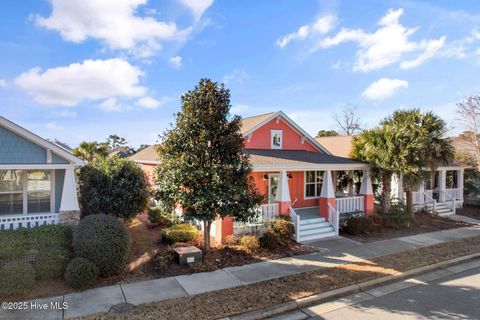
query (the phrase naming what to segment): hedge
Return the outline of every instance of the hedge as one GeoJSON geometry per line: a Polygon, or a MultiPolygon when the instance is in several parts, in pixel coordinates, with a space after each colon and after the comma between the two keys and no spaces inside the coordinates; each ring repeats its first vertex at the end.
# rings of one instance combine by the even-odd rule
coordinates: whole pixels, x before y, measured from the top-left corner
{"type": "Polygon", "coordinates": [[[5,296],[15,296],[25,294],[32,290],[32,289],[35,284],[35,273],[33,268],[30,263],[16,261],[7,264],[0,268],[0,295],[5,296]]]}
{"type": "Polygon", "coordinates": [[[178,224],[168,228],[162,229],[162,237],[167,243],[184,242],[188,242],[194,240],[198,237],[199,233],[196,227],[188,224],[178,224]]]}
{"type": "Polygon", "coordinates": [[[64,225],[44,225],[34,228],[22,228],[14,230],[6,230],[0,231],[0,259],[8,261],[21,259],[25,254],[31,252],[32,250],[37,251],[50,247],[62,248],[66,250],[71,250],[71,227],[64,225]]]}
{"type": "Polygon", "coordinates": [[[75,289],[83,289],[93,285],[96,281],[99,275],[99,270],[96,265],[92,262],[86,259],[78,257],[71,260],[67,266],[64,277],[67,284],[71,287],[75,289]]]}

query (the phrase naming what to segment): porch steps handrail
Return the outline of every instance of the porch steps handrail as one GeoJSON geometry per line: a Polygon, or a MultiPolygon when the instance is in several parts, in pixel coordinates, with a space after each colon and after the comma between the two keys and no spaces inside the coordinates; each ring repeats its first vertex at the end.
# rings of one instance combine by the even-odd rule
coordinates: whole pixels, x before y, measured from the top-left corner
{"type": "Polygon", "coordinates": [[[294,225],[295,231],[295,241],[298,242],[300,241],[300,234],[299,230],[300,226],[300,217],[296,212],[291,205],[289,206],[290,216],[294,225]]]}
{"type": "Polygon", "coordinates": [[[329,221],[333,227],[336,235],[338,236],[339,234],[339,217],[340,213],[339,210],[335,209],[329,202],[328,204],[328,209],[329,221]]]}
{"type": "MultiPolygon", "coordinates": [[[[454,214],[456,214],[456,197],[453,196],[449,193],[444,190],[439,191],[443,194],[445,200],[445,204],[449,207],[453,213],[454,214]]],[[[454,190],[456,189],[452,189],[450,190],[454,190]]]]}
{"type": "Polygon", "coordinates": [[[423,196],[425,207],[430,203],[432,203],[432,210],[435,211],[436,211],[436,199],[432,198],[434,197],[430,195],[430,193],[423,191],[423,196]]]}

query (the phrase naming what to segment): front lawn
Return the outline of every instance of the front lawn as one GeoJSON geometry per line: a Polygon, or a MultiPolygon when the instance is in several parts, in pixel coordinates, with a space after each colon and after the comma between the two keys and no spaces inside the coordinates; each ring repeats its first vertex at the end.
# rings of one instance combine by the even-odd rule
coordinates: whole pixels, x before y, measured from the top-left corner
{"type": "Polygon", "coordinates": [[[456,214],[469,217],[475,219],[480,220],[480,207],[466,206],[465,207],[458,209],[457,208],[456,214]]]}

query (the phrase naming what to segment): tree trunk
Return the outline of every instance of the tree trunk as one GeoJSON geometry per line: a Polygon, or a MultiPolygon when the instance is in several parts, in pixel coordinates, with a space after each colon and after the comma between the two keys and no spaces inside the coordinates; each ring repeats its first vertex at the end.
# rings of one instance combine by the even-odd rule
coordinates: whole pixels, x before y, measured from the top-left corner
{"type": "Polygon", "coordinates": [[[205,251],[209,251],[210,249],[210,237],[211,221],[204,221],[204,249],[205,251]]]}
{"type": "Polygon", "coordinates": [[[391,174],[386,172],[385,172],[383,173],[382,174],[382,188],[381,203],[381,207],[382,213],[386,213],[390,210],[391,204],[391,174]]]}
{"type": "Polygon", "coordinates": [[[412,222],[416,221],[415,220],[415,217],[413,207],[413,193],[411,189],[409,187],[406,191],[406,199],[407,213],[409,216],[412,222]]]}

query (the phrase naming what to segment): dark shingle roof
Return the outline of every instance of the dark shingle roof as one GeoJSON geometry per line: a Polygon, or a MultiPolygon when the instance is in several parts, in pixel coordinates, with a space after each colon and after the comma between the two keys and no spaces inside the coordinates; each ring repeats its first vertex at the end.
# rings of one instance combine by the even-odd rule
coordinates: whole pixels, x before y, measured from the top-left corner
{"type": "Polygon", "coordinates": [[[250,161],[253,165],[258,164],[306,164],[304,163],[313,164],[362,164],[364,163],[347,158],[339,157],[316,152],[313,152],[301,150],[286,150],[264,149],[244,149],[244,152],[249,155],[250,161]]]}

